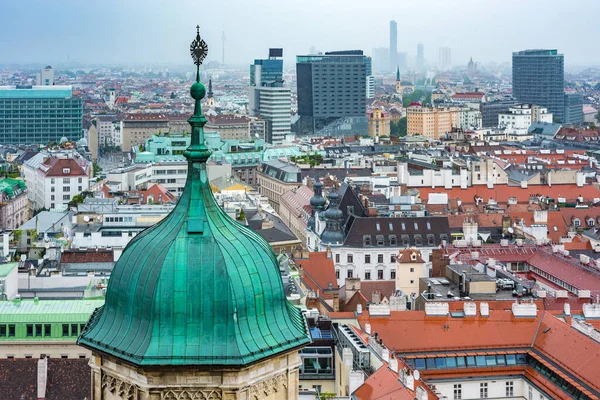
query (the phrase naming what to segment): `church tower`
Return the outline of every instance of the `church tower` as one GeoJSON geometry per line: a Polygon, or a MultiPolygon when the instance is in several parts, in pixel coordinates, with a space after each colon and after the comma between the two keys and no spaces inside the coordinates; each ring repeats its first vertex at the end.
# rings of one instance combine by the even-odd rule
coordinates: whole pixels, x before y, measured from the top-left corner
{"type": "Polygon", "coordinates": [[[399,67],[397,67],[396,76],[396,93],[398,94],[402,94],[402,89],[400,76],[400,72],[399,67]]]}
{"type": "Polygon", "coordinates": [[[209,109],[215,109],[216,107],[214,95],[212,88],[212,81],[213,80],[209,79],[209,85],[207,94],[206,105],[209,109]]]}
{"type": "Polygon", "coordinates": [[[174,210],[162,221],[138,235],[127,246],[115,266],[108,286],[105,305],[94,312],[78,340],[78,344],[92,351],[90,363],[92,370],[92,400],[223,400],[298,399],[299,350],[311,341],[302,313],[286,300],[276,257],[268,243],[249,229],[234,221],[216,204],[207,176],[206,163],[211,153],[205,145],[203,128],[207,121],[202,114],[201,103],[207,90],[199,80],[199,67],[206,56],[207,46],[198,33],[190,49],[197,68],[197,78],[190,91],[195,102],[194,113],[188,120],[191,126],[191,143],[184,154],[188,162],[187,183],[174,210]]]}
{"type": "Polygon", "coordinates": [[[332,192],[329,196],[329,206],[324,214],[326,226],[321,235],[320,247],[322,251],[329,246],[341,246],[344,242],[344,234],[342,229],[343,213],[339,208],[339,204],[340,198],[338,192],[332,192]]]}

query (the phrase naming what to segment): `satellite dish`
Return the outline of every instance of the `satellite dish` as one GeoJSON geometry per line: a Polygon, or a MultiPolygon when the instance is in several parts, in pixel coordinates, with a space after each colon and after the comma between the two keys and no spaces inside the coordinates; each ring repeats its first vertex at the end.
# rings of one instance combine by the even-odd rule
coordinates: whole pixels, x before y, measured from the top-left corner
{"type": "Polygon", "coordinates": [[[101,221],[101,216],[99,215],[95,218],[99,221],[101,221]]]}
{"type": "Polygon", "coordinates": [[[85,222],[89,222],[90,220],[89,216],[85,215],[83,218],[85,222]]]}
{"type": "Polygon", "coordinates": [[[507,229],[509,233],[512,233],[510,234],[514,233],[514,231],[512,227],[508,227],[508,229],[507,229]]]}
{"type": "Polygon", "coordinates": [[[414,370],[413,375],[413,376],[415,380],[419,380],[420,378],[420,372],[418,370],[414,370]]]}

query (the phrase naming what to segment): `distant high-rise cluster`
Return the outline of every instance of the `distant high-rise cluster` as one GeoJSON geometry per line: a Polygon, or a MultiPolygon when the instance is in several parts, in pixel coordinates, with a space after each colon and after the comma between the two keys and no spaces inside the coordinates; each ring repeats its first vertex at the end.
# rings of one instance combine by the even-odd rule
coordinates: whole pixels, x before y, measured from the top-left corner
{"type": "Polygon", "coordinates": [[[390,35],[389,58],[389,70],[392,71],[398,66],[398,60],[397,35],[398,37],[397,28],[397,22],[393,20],[390,23],[390,35]]]}
{"type": "Polygon", "coordinates": [[[450,69],[451,67],[451,49],[448,47],[441,47],[439,50],[439,69],[442,71],[446,71],[450,69]]]}
{"type": "Polygon", "coordinates": [[[420,42],[417,46],[416,68],[418,70],[422,70],[425,68],[424,49],[424,45],[420,42]]]}

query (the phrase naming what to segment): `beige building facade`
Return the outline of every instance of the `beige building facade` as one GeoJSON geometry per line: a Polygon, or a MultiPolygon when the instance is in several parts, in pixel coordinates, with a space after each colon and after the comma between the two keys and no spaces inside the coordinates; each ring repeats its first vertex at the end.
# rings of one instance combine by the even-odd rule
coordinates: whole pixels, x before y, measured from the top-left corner
{"type": "Polygon", "coordinates": [[[150,138],[155,134],[169,131],[169,119],[163,114],[128,114],[121,122],[121,126],[120,128],[122,140],[122,151],[127,152],[131,151],[134,146],[138,146],[144,144],[146,139],[150,138]]]}
{"type": "Polygon", "coordinates": [[[410,296],[413,294],[418,295],[419,291],[419,279],[428,276],[428,272],[426,268],[426,264],[419,250],[412,248],[399,251],[396,263],[396,290],[401,290],[404,295],[410,296]]]}
{"type": "Polygon", "coordinates": [[[274,357],[244,368],[228,367],[200,367],[194,368],[173,366],[148,368],[132,366],[112,357],[94,353],[89,361],[92,372],[92,400],[261,400],[289,400],[298,398],[298,390],[300,358],[297,349],[274,357]]]}
{"type": "Polygon", "coordinates": [[[283,221],[300,241],[302,245],[306,245],[307,235],[306,231],[308,219],[310,218],[310,212],[306,210],[310,207],[310,198],[312,198],[314,194],[312,190],[305,186],[302,186],[297,189],[288,191],[282,195],[279,210],[279,214],[283,221]]]}
{"type": "Polygon", "coordinates": [[[445,107],[441,108],[431,107],[421,107],[417,106],[407,108],[407,134],[410,136],[421,135],[428,138],[437,140],[447,133],[451,132],[453,128],[459,127],[460,123],[460,112],[459,108],[453,107],[445,107]]]}
{"type": "Polygon", "coordinates": [[[256,177],[257,187],[260,194],[268,198],[270,204],[278,214],[280,211],[281,196],[288,191],[299,188],[302,184],[299,167],[277,160],[272,160],[262,164],[257,172],[256,177]]]}
{"type": "Polygon", "coordinates": [[[240,117],[232,115],[220,115],[210,118],[204,128],[206,133],[215,132],[219,132],[222,140],[247,140],[251,138],[249,136],[250,132],[250,118],[243,116],[240,117]]]}
{"type": "Polygon", "coordinates": [[[390,137],[390,123],[391,119],[389,114],[381,108],[376,108],[367,112],[368,116],[368,126],[369,136],[373,138],[377,137],[386,136],[390,137]]]}

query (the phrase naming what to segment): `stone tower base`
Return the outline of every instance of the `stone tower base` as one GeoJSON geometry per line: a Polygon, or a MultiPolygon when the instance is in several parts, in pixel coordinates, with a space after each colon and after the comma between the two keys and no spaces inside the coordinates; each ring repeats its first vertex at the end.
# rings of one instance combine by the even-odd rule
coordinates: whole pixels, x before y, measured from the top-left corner
{"type": "Polygon", "coordinates": [[[300,358],[297,350],[275,356],[271,358],[244,368],[220,367],[192,367],[184,366],[138,367],[127,364],[113,357],[94,352],[90,361],[92,372],[92,400],[263,400],[292,400],[298,398],[298,387],[300,358]]]}

